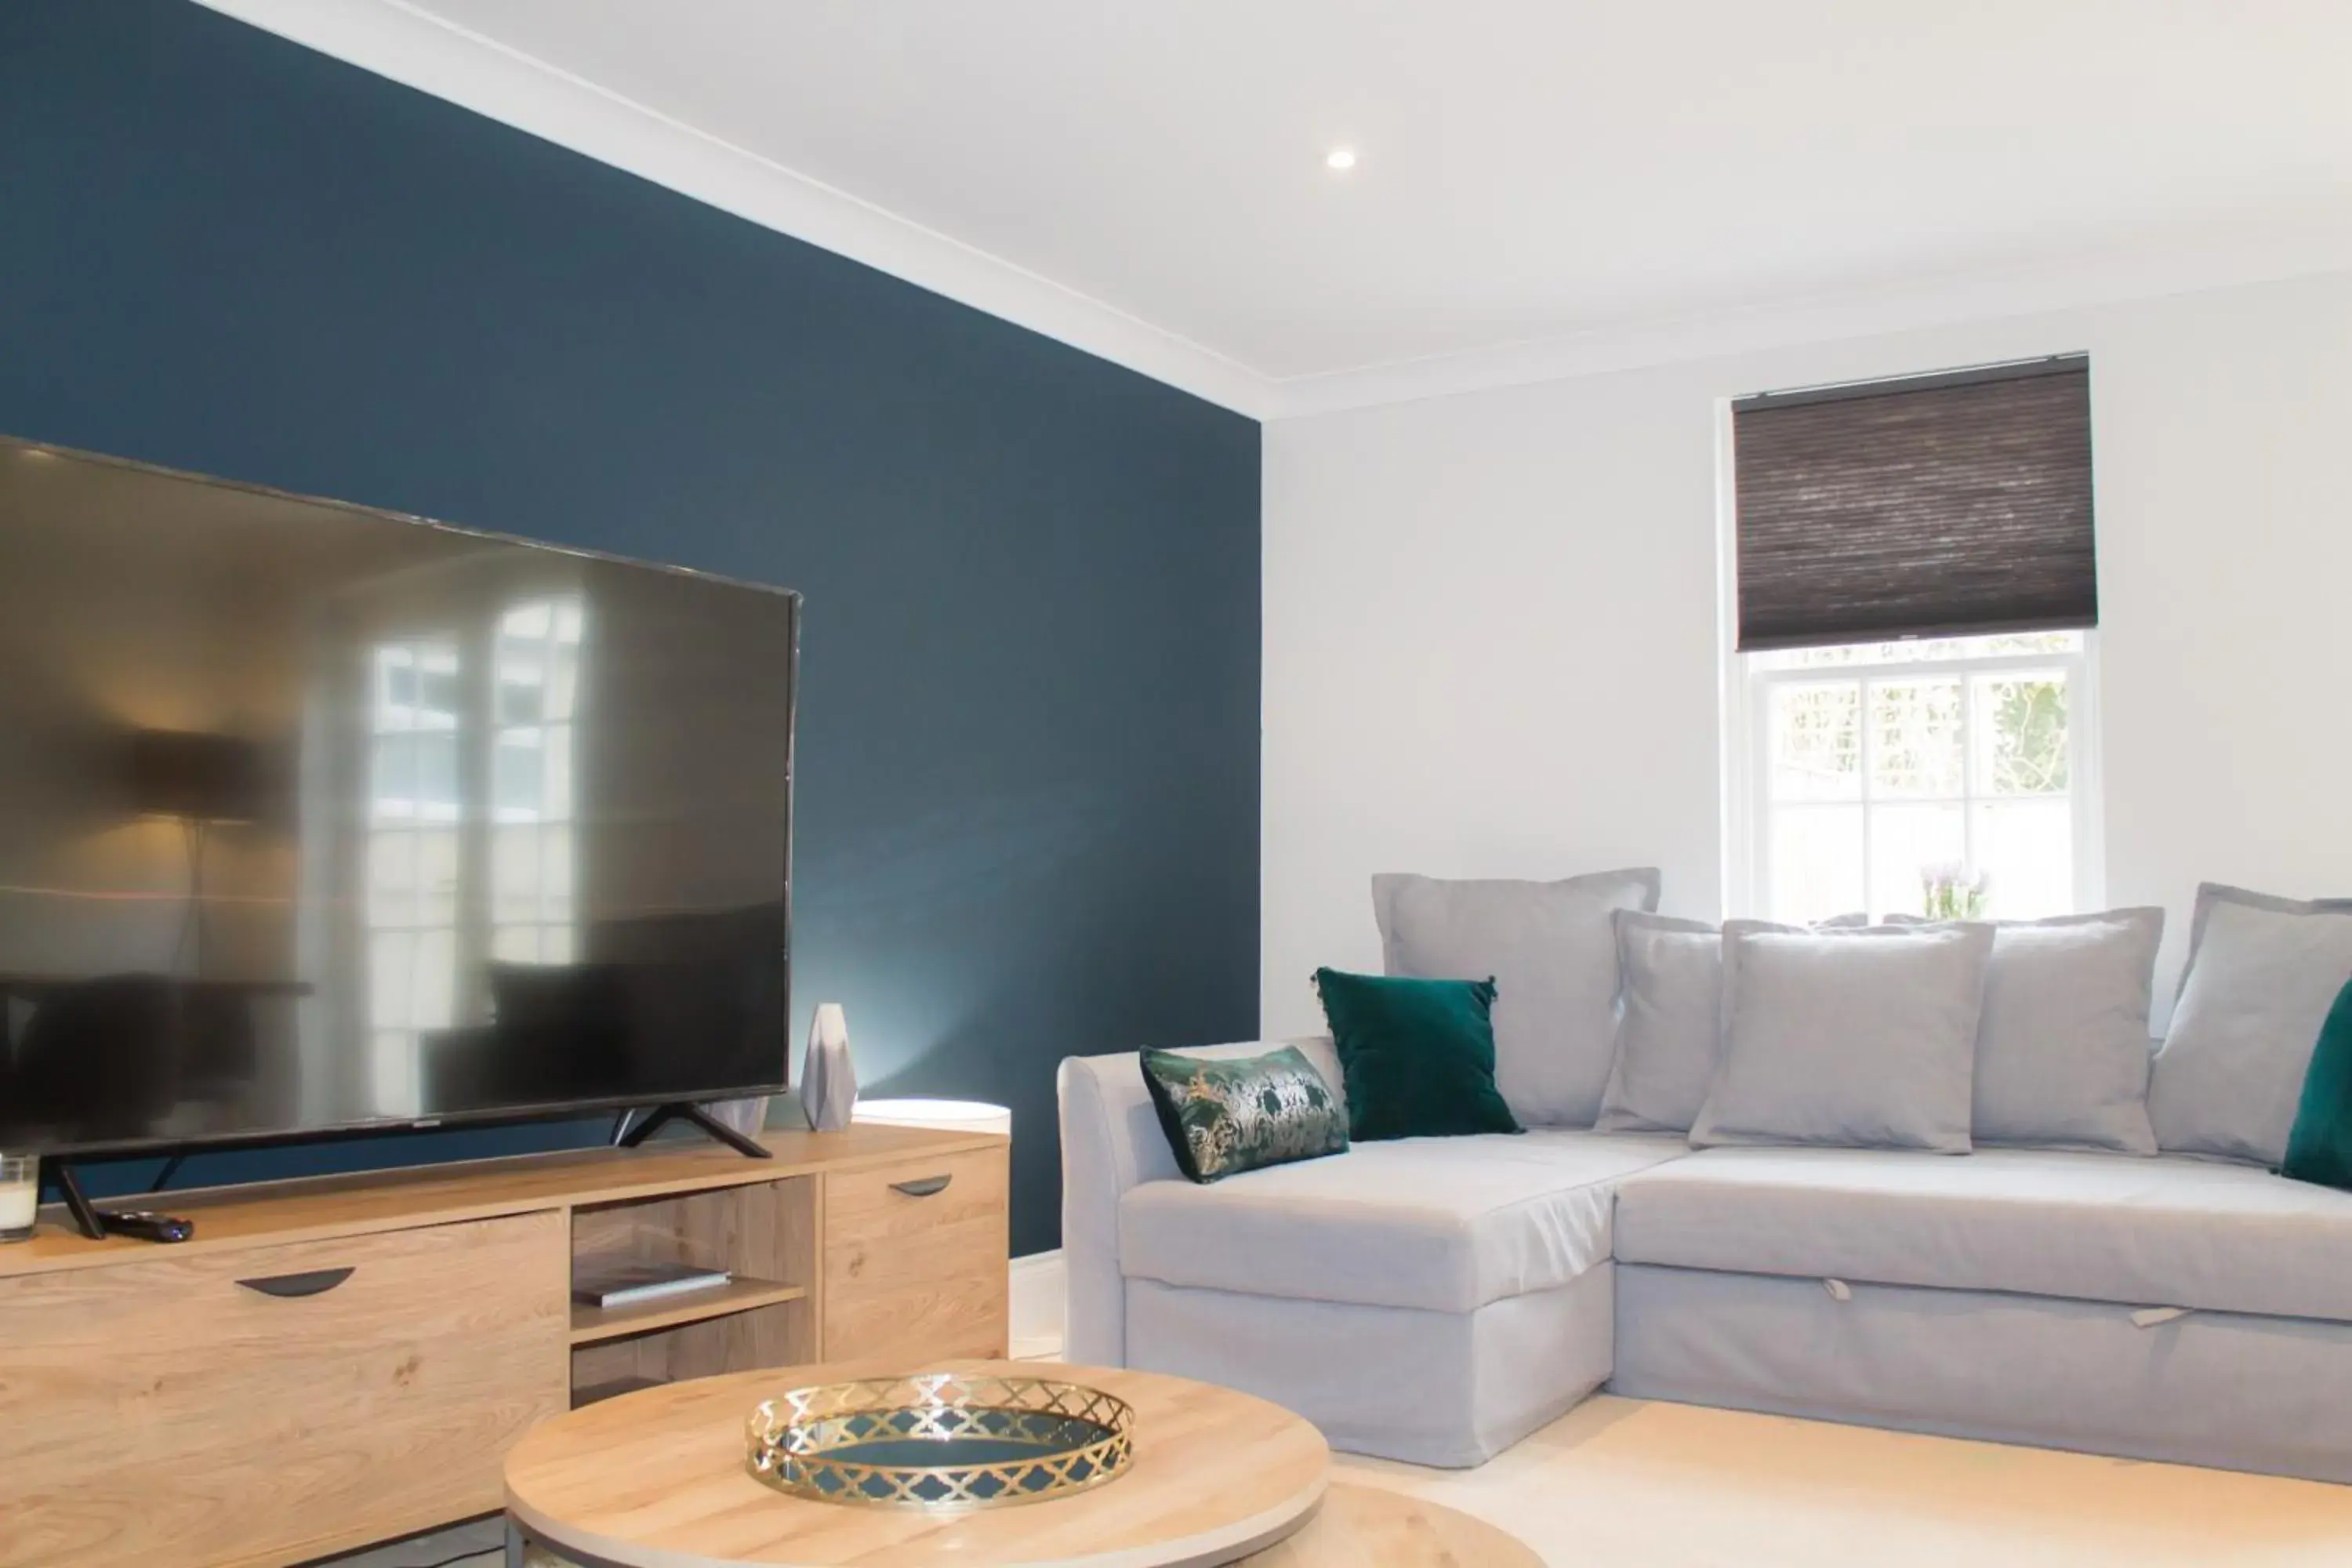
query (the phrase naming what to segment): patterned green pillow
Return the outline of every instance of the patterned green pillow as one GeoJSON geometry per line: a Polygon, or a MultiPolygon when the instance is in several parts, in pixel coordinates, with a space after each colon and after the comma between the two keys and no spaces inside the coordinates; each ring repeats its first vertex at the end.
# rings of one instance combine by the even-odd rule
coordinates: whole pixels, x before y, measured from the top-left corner
{"type": "Polygon", "coordinates": [[[1254,1058],[1211,1059],[1150,1048],[1140,1052],[1143,1078],[1180,1169],[1194,1183],[1210,1183],[1236,1173],[1345,1152],[1349,1145],[1347,1108],[1297,1048],[1286,1046],[1254,1058]]]}

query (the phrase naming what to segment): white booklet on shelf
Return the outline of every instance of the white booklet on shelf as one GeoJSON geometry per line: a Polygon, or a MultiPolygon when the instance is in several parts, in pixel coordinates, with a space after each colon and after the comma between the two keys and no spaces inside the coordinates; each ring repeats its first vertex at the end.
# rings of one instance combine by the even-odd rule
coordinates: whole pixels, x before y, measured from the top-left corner
{"type": "Polygon", "coordinates": [[[582,1263],[575,1271],[572,1298],[586,1305],[606,1309],[640,1303],[724,1286],[731,1281],[731,1274],[725,1270],[704,1268],[687,1264],[621,1260],[608,1263],[582,1263]]]}

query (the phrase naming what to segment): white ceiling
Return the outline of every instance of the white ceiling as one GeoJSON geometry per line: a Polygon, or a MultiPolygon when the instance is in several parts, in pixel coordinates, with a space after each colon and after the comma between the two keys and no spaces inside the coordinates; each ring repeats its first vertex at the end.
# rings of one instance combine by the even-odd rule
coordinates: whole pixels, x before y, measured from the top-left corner
{"type": "Polygon", "coordinates": [[[2243,243],[2276,254],[2324,234],[2327,265],[2351,261],[2352,0],[211,0],[207,2],[969,299],[1008,298],[1003,311],[1066,336],[1238,404],[1386,366],[1608,334],[1979,277],[2243,243]],[[596,114],[668,138],[667,154],[630,153],[596,114]],[[1322,163],[1342,142],[1361,155],[1346,175],[1322,163]]]}

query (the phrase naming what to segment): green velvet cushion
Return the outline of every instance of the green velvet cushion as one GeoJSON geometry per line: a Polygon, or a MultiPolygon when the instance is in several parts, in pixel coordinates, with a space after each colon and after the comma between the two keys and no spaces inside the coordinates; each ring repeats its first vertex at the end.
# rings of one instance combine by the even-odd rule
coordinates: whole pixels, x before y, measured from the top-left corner
{"type": "Polygon", "coordinates": [[[1344,1152],[1349,1144],[1346,1111],[1320,1074],[1297,1048],[1286,1046],[1263,1055],[1238,1058],[1205,1058],[1150,1048],[1139,1053],[1145,1083],[1180,1168],[1195,1183],[1209,1183],[1240,1172],[1344,1152]]]}
{"type": "Polygon", "coordinates": [[[2340,989],[2323,1024],[2304,1079],[2297,1113],[2289,1136],[2282,1171],[2287,1177],[2352,1191],[2352,983],[2340,989]]]}
{"type": "Polygon", "coordinates": [[[1343,1067],[1350,1136],[1360,1141],[1522,1131],[1496,1085],[1496,1049],[1490,1012],[1497,991],[1494,981],[1378,977],[1326,969],[1315,972],[1315,982],[1343,1067]]]}

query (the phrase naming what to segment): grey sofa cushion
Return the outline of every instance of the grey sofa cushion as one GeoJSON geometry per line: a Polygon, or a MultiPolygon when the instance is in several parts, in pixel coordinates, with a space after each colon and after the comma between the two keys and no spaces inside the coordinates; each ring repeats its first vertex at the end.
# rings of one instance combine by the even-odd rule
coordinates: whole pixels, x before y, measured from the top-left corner
{"type": "Polygon", "coordinates": [[[2137,1160],[2108,1153],[1990,1148],[1957,1161],[1897,1152],[1815,1149],[1708,1151],[1620,1182],[1614,1226],[1619,1262],[2067,1298],[2352,1321],[2352,1194],[2289,1181],[2247,1166],[2167,1155],[2137,1160]]]}
{"type": "Polygon", "coordinates": [[[1723,1058],[1689,1140],[1696,1146],[1749,1143],[1825,1143],[1965,1152],[1969,1151],[1975,1042],[1994,932],[1990,925],[1969,923],[1805,932],[1759,921],[1731,921],[1723,930],[1723,1058]]]}
{"type": "Polygon", "coordinates": [[[1498,1088],[1516,1118],[1528,1126],[1590,1126],[1596,1118],[1613,1056],[1617,952],[1612,918],[1618,909],[1654,910],[1660,887],[1655,868],[1589,874],[1559,881],[1447,880],[1388,873],[1373,878],[1373,899],[1388,975],[1496,981],[1497,994],[1493,1012],[1498,1088]]]}
{"type": "Polygon", "coordinates": [[[1118,1207],[1119,1256],[1124,1275],[1176,1286],[1352,1304],[1465,1313],[1501,1299],[1557,1288],[1610,1258],[1612,1183],[1631,1172],[1688,1154],[1680,1139],[1615,1136],[1554,1129],[1518,1135],[1479,1135],[1359,1143],[1343,1155],[1237,1174],[1209,1187],[1172,1181],[1145,1183],[1126,1193],[1118,1207]]]}
{"type": "MultiPolygon", "coordinates": [[[[1717,924],[1622,910],[1616,916],[1620,972],[1616,1051],[1595,1128],[1606,1131],[1687,1131],[1704,1105],[1721,1057],[1721,929],[1717,924]]],[[[1867,915],[1851,912],[1805,927],[1774,927],[1785,930],[1857,930],[1869,926],[1867,915]]]]}
{"type": "Polygon", "coordinates": [[[2150,1155],[2158,1149],[2147,1110],[2150,1061],[2150,1010],[2154,966],[2165,921],[2160,907],[1997,925],[1978,1036],[1973,1099],[1973,1138],[1979,1142],[2101,1149],[2150,1155]]]}
{"type": "Polygon", "coordinates": [[[2352,975],[2352,900],[2292,900],[2207,883],[2199,889],[2189,959],[2167,1037],[2154,1065],[2149,1106],[2155,1134],[2161,1148],[2277,1165],[2283,1159],[2305,1074],[2322,1022],[2338,992],[2352,975]]]}
{"type": "Polygon", "coordinates": [[[1595,1127],[1603,1131],[1687,1131],[1702,1108],[1717,1066],[1721,1022],[1721,934],[1714,924],[1622,910],[1614,916],[1620,964],[1620,1000],[1615,1054],[1595,1127]]]}

